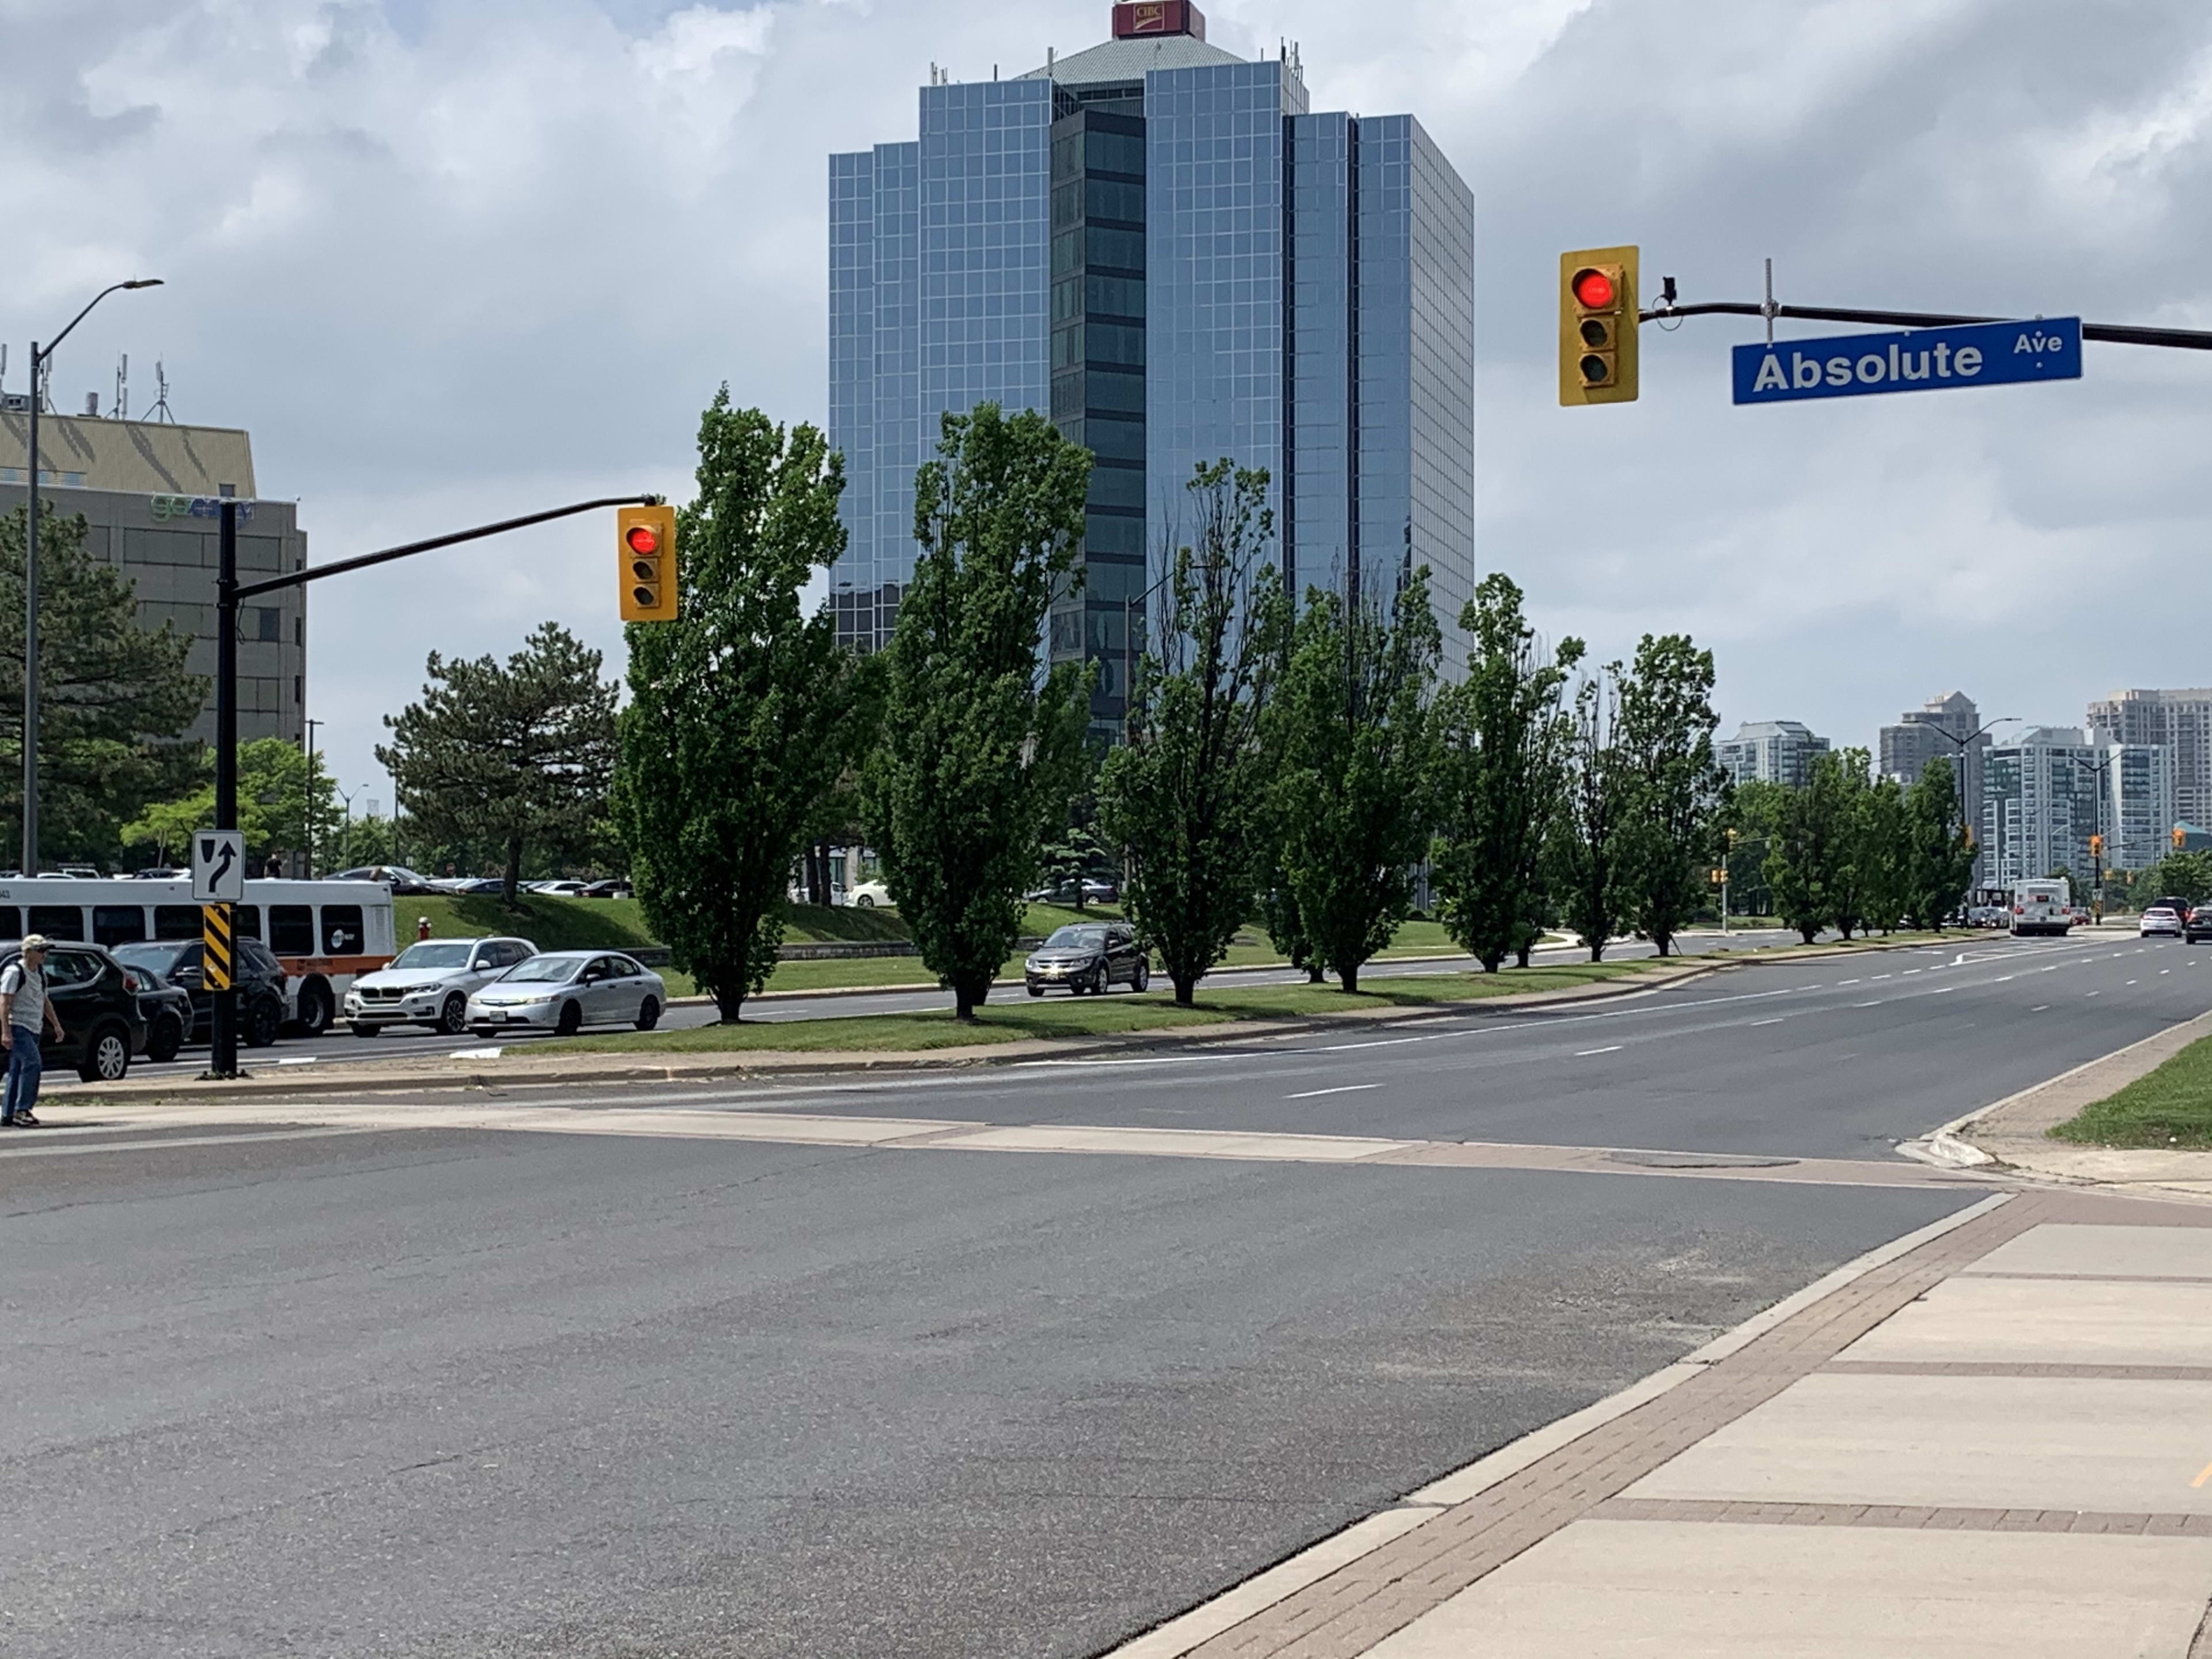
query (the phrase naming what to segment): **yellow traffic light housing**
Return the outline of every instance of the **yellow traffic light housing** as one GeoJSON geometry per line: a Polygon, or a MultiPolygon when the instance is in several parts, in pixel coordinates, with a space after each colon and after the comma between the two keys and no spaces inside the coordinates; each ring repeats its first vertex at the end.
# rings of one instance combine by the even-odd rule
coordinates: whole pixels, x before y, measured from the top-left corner
{"type": "Polygon", "coordinates": [[[2104,837],[2100,834],[2094,834],[2089,840],[2089,845],[2094,857],[2101,857],[2104,851],[2104,837]]]}
{"type": "Polygon", "coordinates": [[[674,507],[664,505],[626,507],[618,510],[618,544],[620,615],[624,622],[668,622],[678,618],[677,524],[674,507]]]}
{"type": "Polygon", "coordinates": [[[1560,258],[1559,401],[1563,406],[1635,401],[1638,387],[1638,246],[1565,252],[1560,258]]]}
{"type": "Polygon", "coordinates": [[[2171,830],[2171,843],[2173,850],[2179,851],[2184,848],[2185,842],[2185,831],[2183,826],[2177,824],[2171,830]]]}

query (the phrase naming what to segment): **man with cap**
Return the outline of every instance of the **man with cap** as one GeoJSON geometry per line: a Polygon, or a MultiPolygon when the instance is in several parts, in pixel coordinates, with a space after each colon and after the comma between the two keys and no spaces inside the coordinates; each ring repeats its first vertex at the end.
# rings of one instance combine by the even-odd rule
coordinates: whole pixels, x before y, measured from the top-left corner
{"type": "Polygon", "coordinates": [[[7,1054],[4,1087],[0,1087],[0,1127],[39,1127],[33,1111],[40,1088],[42,1062],[40,1036],[42,1030],[50,1030],[58,1042],[64,1030],[49,1000],[44,969],[49,943],[44,936],[33,933],[23,939],[19,957],[0,974],[0,1042],[7,1054]]]}

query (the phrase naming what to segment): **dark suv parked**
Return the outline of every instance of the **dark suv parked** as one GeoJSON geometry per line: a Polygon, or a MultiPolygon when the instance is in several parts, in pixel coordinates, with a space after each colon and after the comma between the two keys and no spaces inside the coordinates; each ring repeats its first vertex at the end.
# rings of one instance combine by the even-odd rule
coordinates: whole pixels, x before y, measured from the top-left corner
{"type": "MultiPolygon", "coordinates": [[[[285,1018],[285,972],[276,957],[258,939],[240,937],[235,942],[234,984],[240,994],[240,1036],[248,1047],[265,1047],[276,1042],[285,1018]]],[[[203,945],[198,940],[125,944],[113,948],[116,958],[127,965],[148,968],[190,994],[193,1016],[190,1039],[196,1042],[210,1039],[214,994],[203,985],[203,945]]]]}
{"type": "MultiPolygon", "coordinates": [[[[45,966],[49,1000],[64,1032],[61,1040],[43,1034],[40,1055],[48,1067],[67,1063],[87,1082],[121,1080],[126,1074],[131,1057],[144,1048],[147,1034],[137,993],[128,986],[122,965],[99,945],[59,941],[50,946],[45,966]]],[[[0,945],[0,972],[20,957],[19,944],[0,945]]]]}

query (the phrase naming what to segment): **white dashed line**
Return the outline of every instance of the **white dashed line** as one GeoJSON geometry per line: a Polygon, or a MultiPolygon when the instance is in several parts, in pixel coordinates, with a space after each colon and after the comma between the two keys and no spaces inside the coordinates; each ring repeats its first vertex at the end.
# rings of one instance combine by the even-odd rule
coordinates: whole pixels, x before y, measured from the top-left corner
{"type": "Polygon", "coordinates": [[[1586,1057],[1607,1054],[1620,1051],[1624,1045],[1616,1044],[1592,1049],[1577,1052],[1574,1057],[1586,1057]]]}
{"type": "Polygon", "coordinates": [[[1310,1098],[1342,1093],[1370,1090],[1381,1087],[1381,1084],[1369,1083],[1326,1088],[1290,1095],[1284,1097],[1287,1100],[1310,1098]]]}

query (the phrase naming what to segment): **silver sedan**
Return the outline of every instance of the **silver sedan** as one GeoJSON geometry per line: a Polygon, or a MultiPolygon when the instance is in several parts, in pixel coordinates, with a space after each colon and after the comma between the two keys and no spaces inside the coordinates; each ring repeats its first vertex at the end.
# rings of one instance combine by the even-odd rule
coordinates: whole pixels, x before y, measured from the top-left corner
{"type": "Polygon", "coordinates": [[[540,953],[519,964],[500,978],[479,988],[469,999],[466,1013],[469,1028],[480,1036],[538,1031],[571,1036],[588,1025],[623,1024],[641,1030],[653,1030],[666,1003],[665,986],[659,975],[623,954],[602,951],[578,951],[540,953]]]}

